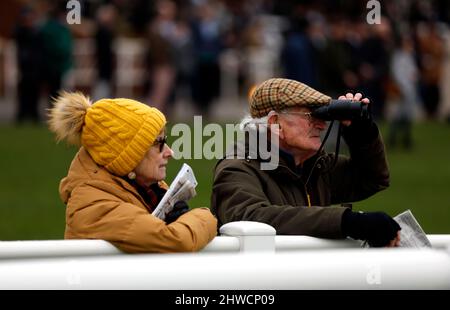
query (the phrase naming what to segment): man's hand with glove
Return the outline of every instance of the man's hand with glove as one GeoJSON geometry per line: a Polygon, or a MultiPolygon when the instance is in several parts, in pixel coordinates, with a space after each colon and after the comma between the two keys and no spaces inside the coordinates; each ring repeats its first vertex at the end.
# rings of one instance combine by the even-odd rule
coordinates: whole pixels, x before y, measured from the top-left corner
{"type": "Polygon", "coordinates": [[[354,239],[367,240],[371,247],[383,247],[388,246],[390,247],[397,246],[400,240],[399,233],[401,228],[397,222],[384,212],[353,212],[349,209],[344,212],[342,219],[342,230],[344,235],[354,239]]]}
{"type": "Polygon", "coordinates": [[[176,202],[172,210],[166,215],[165,220],[166,223],[169,224],[177,220],[180,216],[189,211],[189,207],[185,201],[180,201],[176,202]]]}

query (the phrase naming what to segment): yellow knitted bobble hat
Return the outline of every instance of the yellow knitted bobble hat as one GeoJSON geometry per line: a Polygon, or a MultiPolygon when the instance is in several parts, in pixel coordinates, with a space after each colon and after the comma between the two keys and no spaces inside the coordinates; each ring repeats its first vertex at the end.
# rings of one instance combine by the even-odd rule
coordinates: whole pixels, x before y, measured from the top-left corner
{"type": "Polygon", "coordinates": [[[81,144],[89,153],[96,163],[102,166],[115,175],[124,176],[133,170],[138,164],[166,124],[165,116],[157,109],[153,108],[134,100],[124,98],[110,99],[102,99],[92,104],[89,98],[79,92],[73,93],[62,92],[59,97],[54,100],[54,107],[50,110],[49,127],[56,135],[58,141],[65,140],[72,144],[81,144]]]}

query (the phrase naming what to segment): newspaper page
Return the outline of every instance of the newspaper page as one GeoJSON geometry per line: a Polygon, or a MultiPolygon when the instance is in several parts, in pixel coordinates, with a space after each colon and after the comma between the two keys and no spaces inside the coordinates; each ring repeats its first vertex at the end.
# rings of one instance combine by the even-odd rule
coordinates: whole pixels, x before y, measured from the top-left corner
{"type": "Polygon", "coordinates": [[[393,218],[396,220],[402,228],[400,232],[400,242],[399,246],[402,247],[416,248],[431,247],[431,244],[425,233],[415,218],[410,210],[407,210],[393,218]]]}
{"type": "Polygon", "coordinates": [[[165,219],[167,213],[171,211],[176,202],[181,201],[186,201],[192,198],[196,195],[195,187],[197,186],[197,181],[192,169],[188,164],[184,164],[180,170],[172,183],[169,188],[152,214],[157,217],[163,220],[165,219]]]}

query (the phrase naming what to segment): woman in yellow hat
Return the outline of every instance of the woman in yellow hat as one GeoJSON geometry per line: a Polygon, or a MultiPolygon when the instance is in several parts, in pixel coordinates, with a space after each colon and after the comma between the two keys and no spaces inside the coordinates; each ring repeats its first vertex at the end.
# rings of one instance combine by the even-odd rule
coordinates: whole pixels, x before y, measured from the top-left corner
{"type": "Polygon", "coordinates": [[[65,239],[102,239],[110,242],[125,252],[183,252],[200,250],[215,237],[217,230],[217,221],[208,208],[198,208],[188,211],[187,205],[176,210],[163,221],[151,214],[168,187],[163,181],[166,175],[166,167],[173,153],[169,146],[165,143],[165,117],[159,110],[134,100],[122,98],[112,99],[102,99],[93,103],[84,94],[62,92],[60,96],[54,100],[54,106],[50,111],[49,127],[56,135],[58,141],[63,140],[81,146],[71,165],[67,176],[61,180],[59,190],[61,198],[67,206],[65,235],[65,239]]]}

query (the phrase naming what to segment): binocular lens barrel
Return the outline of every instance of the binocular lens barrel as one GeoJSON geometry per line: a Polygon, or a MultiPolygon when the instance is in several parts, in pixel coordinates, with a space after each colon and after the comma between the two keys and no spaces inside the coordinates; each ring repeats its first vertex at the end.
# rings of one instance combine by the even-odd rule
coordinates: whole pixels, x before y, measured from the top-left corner
{"type": "Polygon", "coordinates": [[[316,109],[312,111],[312,115],[314,118],[321,119],[326,121],[337,120],[356,120],[354,119],[367,120],[371,118],[371,117],[368,105],[358,101],[346,100],[336,100],[332,99],[329,105],[323,106],[316,109]]]}

